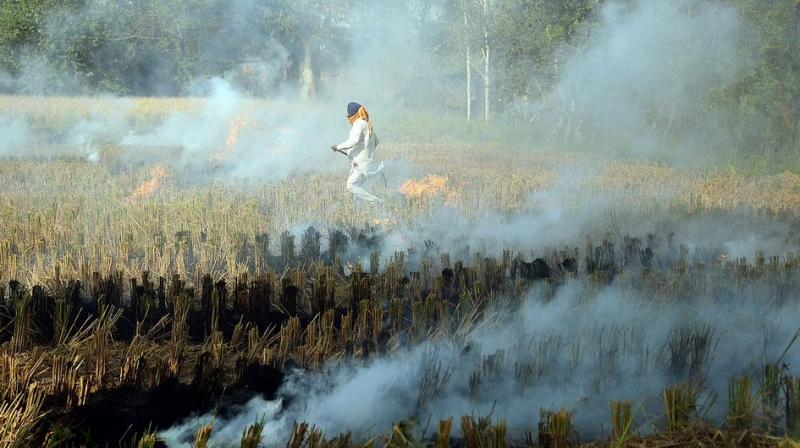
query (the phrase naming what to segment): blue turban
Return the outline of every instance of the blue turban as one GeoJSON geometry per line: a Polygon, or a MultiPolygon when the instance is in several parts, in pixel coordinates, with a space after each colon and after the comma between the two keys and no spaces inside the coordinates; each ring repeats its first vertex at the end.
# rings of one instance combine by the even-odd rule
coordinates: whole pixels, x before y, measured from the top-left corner
{"type": "Polygon", "coordinates": [[[362,106],[358,103],[354,102],[350,102],[347,106],[347,116],[350,117],[358,113],[358,112],[361,107],[362,106]]]}

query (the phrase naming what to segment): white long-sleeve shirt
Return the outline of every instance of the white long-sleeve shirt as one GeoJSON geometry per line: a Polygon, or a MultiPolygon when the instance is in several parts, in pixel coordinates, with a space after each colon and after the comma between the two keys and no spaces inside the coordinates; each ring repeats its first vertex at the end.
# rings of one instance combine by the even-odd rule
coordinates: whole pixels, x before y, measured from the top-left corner
{"type": "Polygon", "coordinates": [[[358,170],[365,174],[370,175],[376,174],[381,169],[382,165],[375,157],[375,152],[377,144],[377,137],[369,132],[369,124],[364,119],[357,119],[352,125],[348,138],[345,142],[336,145],[336,148],[344,151],[353,162],[358,170]]]}

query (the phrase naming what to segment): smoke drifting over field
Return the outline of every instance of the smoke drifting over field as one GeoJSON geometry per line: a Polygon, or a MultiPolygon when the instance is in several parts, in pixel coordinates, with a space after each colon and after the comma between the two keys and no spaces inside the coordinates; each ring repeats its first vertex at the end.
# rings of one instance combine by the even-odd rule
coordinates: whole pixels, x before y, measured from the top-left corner
{"type": "Polygon", "coordinates": [[[533,105],[539,119],[568,136],[577,135],[594,142],[600,141],[610,151],[663,161],[687,163],[707,156],[712,140],[722,138],[733,131],[722,126],[722,113],[707,106],[712,94],[740,80],[744,62],[739,52],[748,30],[737,10],[729,5],[708,2],[641,0],[633,2],[607,2],[599,11],[597,25],[589,30],[588,39],[576,48],[566,50],[558,79],[550,94],[541,102],[533,105]]]}
{"type": "MultiPolygon", "coordinates": [[[[523,439],[521,431],[535,425],[540,407],[548,409],[568,408],[574,412],[578,430],[586,438],[598,437],[608,425],[608,403],[612,400],[631,400],[636,403],[637,417],[642,432],[661,424],[661,388],[693,376],[705,378],[706,395],[717,394],[724,403],[728,379],[734,375],[757,374],[766,362],[777,362],[797,329],[794,317],[800,310],[795,300],[789,304],[771,303],[765,295],[769,285],[753,285],[752,293],[725,297],[693,297],[680,302],[643,297],[627,287],[612,285],[597,291],[580,281],[569,281],[553,294],[535,289],[523,301],[519,310],[499,309],[465,335],[422,344],[370,361],[337,363],[318,373],[295,372],[279,393],[287,402],[254,399],[232,418],[218,416],[214,421],[218,444],[239,438],[245,426],[264,418],[266,425],[264,441],[279,445],[287,439],[294,421],[305,421],[324,430],[327,436],[334,436],[347,427],[359,438],[390,431],[391,425],[412,417],[431,433],[440,419],[464,415],[490,415],[509,424],[510,437],[523,439]],[[682,331],[701,340],[697,362],[678,359],[676,344],[682,331]],[[475,372],[479,372],[479,386],[475,386],[475,372]]],[[[188,446],[198,426],[211,422],[211,416],[196,417],[162,434],[171,446],[188,446]]],[[[723,417],[725,406],[712,408],[707,416],[717,419],[723,417]]],[[[797,349],[782,360],[792,365],[800,361],[797,349]]]]}
{"type": "Polygon", "coordinates": [[[200,165],[216,160],[222,167],[225,176],[232,180],[243,179],[266,181],[282,180],[291,175],[321,172],[343,166],[340,159],[329,150],[330,143],[340,136],[344,121],[341,116],[322,106],[282,104],[266,107],[250,103],[227,82],[221,79],[213,79],[207,85],[209,96],[198,114],[177,113],[169,117],[154,129],[141,133],[131,132],[120,141],[123,146],[166,146],[183,148],[180,154],[180,164],[184,166],[200,165]]]}
{"type": "MultiPolygon", "coordinates": [[[[605,236],[613,239],[622,235],[642,235],[653,232],[663,235],[675,234],[677,242],[671,246],[671,261],[678,257],[681,245],[685,246],[690,257],[701,259],[710,255],[750,259],[758,252],[779,256],[800,250],[797,231],[786,223],[777,223],[765,218],[755,218],[745,213],[714,217],[692,217],[678,220],[659,213],[646,217],[639,215],[622,216],[609,213],[601,207],[579,211],[570,211],[556,207],[507,217],[495,215],[479,220],[467,217],[452,209],[440,208],[430,216],[421,218],[409,226],[394,229],[387,234],[382,250],[383,259],[389,259],[395,252],[415,248],[424,248],[426,240],[436,243],[436,247],[424,254],[448,253],[454,256],[469,256],[476,253],[497,257],[503,249],[512,248],[541,256],[550,249],[579,246],[589,237],[601,238],[605,236]]],[[[419,269],[422,252],[416,252],[406,258],[409,269],[419,269]]],[[[357,254],[365,265],[369,267],[368,253],[357,254]]]]}
{"type": "MultiPolygon", "coordinates": [[[[487,415],[508,422],[513,438],[536,424],[540,408],[574,410],[579,431],[586,437],[602,436],[609,400],[636,401],[642,430],[660,425],[648,416],[661,415],[659,396],[664,385],[701,377],[708,393],[724,396],[729,377],[760,372],[766,362],[776,362],[796,331],[800,300],[777,301],[769,284],[756,282],[743,292],[708,279],[708,294],[689,297],[644,297],[633,275],[602,286],[571,277],[558,285],[539,283],[520,303],[495,305],[480,322],[458,334],[413,344],[362,362],[349,359],[329,364],[321,372],[294,371],[274,402],[257,397],[232,415],[194,417],[160,434],[174,446],[191,446],[196,429],[213,420],[215,444],[238,441],[245,427],[265,418],[265,442],[280,444],[288,438],[294,421],[306,421],[333,435],[347,430],[362,438],[389,431],[392,424],[412,417],[431,434],[438,420],[470,414],[487,415]],[[685,333],[703,343],[694,347],[696,364],[680,359],[674,344],[685,333]]],[[[134,99],[112,96],[113,111],[90,113],[60,129],[28,116],[0,116],[0,158],[59,158],[67,154],[102,165],[104,145],[119,151],[123,165],[166,165],[189,186],[210,179],[248,188],[258,182],[295,182],[295,175],[341,172],[343,188],[347,163],[328,148],[346,138],[345,103],[358,100],[370,108],[383,143],[385,129],[396,129],[389,119],[406,113],[416,127],[443,110],[462,114],[462,81],[453,69],[444,69],[435,50],[421,45],[418,33],[425,30],[391,5],[366,4],[332,20],[327,11],[298,7],[291,11],[302,24],[326,19],[348,24],[337,34],[313,36],[306,44],[319,50],[317,73],[303,74],[302,44],[282,44],[253,19],[256,1],[229,1],[221,31],[195,44],[199,70],[185,75],[186,90],[166,75],[176,70],[168,58],[146,56],[120,73],[134,73],[133,86],[154,94],[193,95],[201,99],[201,106],[140,121],[134,99]],[[229,58],[241,41],[252,53],[252,69],[262,74],[262,84],[254,87],[240,81],[242,70],[229,58]],[[334,45],[350,49],[326,57],[334,45]]],[[[721,116],[707,106],[713,93],[741,80],[740,42],[749,30],[733,7],[692,1],[639,0],[630,2],[608,1],[596,11],[596,21],[574,47],[564,48],[556,63],[555,80],[538,101],[518,101],[541,133],[534,141],[513,140],[513,147],[576,139],[598,143],[592,152],[631,155],[651,161],[686,164],[707,156],[709,141],[730,140],[721,116]]],[[[597,174],[591,167],[569,167],[556,174],[554,183],[529,197],[527,209],[507,214],[492,210],[472,216],[436,202],[409,222],[396,222],[381,234],[380,261],[406,250],[406,271],[419,270],[424,257],[435,259],[445,253],[470,262],[474,254],[494,255],[513,247],[527,260],[557,249],[584,246],[588,237],[618,240],[625,235],[677,237],[660,247],[656,259],[671,267],[685,256],[689,263],[711,263],[722,258],[752,257],[760,249],[778,257],[799,249],[797,228],[746,212],[692,217],[676,216],[669,206],[679,193],[665,189],[646,197],[624,197],[642,210],[618,210],[623,190],[595,193],[589,185],[597,174]]],[[[107,92],[91,80],[65,75],[38,58],[25,58],[17,76],[0,75],[0,83],[30,94],[61,92],[101,95],[107,92]]],[[[63,10],[52,17],[47,32],[53,41],[69,41],[118,7],[118,3],[96,0],[77,10],[63,10]]],[[[212,252],[214,264],[246,265],[225,253],[238,237],[212,239],[219,227],[252,234],[263,231],[225,223],[211,230],[201,222],[202,249],[212,252]]],[[[137,215],[115,239],[161,237],[178,230],[182,218],[155,214],[154,223],[174,219],[169,226],[140,226],[137,215]]],[[[428,167],[402,160],[387,169],[392,188],[413,171],[427,174],[428,167]]],[[[175,29],[203,28],[218,18],[187,15],[175,29]]],[[[353,246],[347,261],[358,261],[368,270],[372,248],[353,246]]],[[[395,197],[398,208],[377,210],[378,222],[409,203],[395,197]]],[[[113,39],[125,40],[138,30],[115,29],[111,23],[113,39]]],[[[94,55],[113,67],[115,55],[109,48],[94,55]]],[[[800,353],[793,349],[782,362],[798,366],[800,353]]],[[[425,13],[426,20],[448,13],[435,6],[425,13]]],[[[500,128],[517,115],[497,115],[500,128]]],[[[157,262],[170,266],[169,246],[157,262]]],[[[286,223],[298,236],[304,227],[297,222],[286,223]]],[[[711,414],[718,419],[725,410],[715,406],[711,414]]],[[[498,151],[518,151],[501,142],[498,151]]],[[[246,211],[258,217],[258,204],[246,211]]],[[[136,262],[151,262],[149,252],[136,262]]],[[[319,228],[335,224],[315,221],[319,228]]],[[[487,143],[481,134],[474,143],[487,143]]]]}
{"type": "MultiPolygon", "coordinates": [[[[202,97],[207,103],[198,111],[177,111],[153,122],[136,117],[137,112],[126,107],[134,102],[120,97],[109,111],[88,117],[73,126],[53,133],[46,122],[30,128],[27,117],[10,116],[0,122],[4,135],[12,135],[0,145],[0,157],[33,158],[75,156],[75,149],[92,163],[98,160],[100,145],[121,145],[128,161],[142,163],[140,147],[165,147],[165,158],[171,159],[177,149],[181,166],[201,166],[211,158],[216,166],[222,165],[222,177],[228,180],[278,181],[293,175],[347,167],[342,157],[331,154],[330,144],[342,142],[348,131],[343,106],[354,100],[365,103],[376,118],[375,128],[380,136],[386,128],[381,115],[412,99],[430,97],[443,77],[430,61],[433,55],[419,44],[404,8],[390,5],[370,5],[349,9],[316,9],[307,5],[287,3],[288,10],[275,9],[274,14],[287,14],[287,28],[308,29],[307,42],[281,42],[273,35],[282,31],[263,27],[263,5],[255,1],[222,2],[217,14],[188,10],[168,27],[178,34],[198,29],[215,29],[219,32],[192,43],[198,69],[187,75],[186,88],[178,91],[171,76],[174,62],[162,55],[144,53],[119,77],[138,76],[131,81],[140,90],[161,94],[178,94],[202,97]],[[305,70],[302,44],[312,47],[310,78],[289,76],[305,70]],[[234,149],[225,147],[235,120],[245,121],[234,149]],[[335,22],[336,33],[315,35],[314,27],[319,20],[335,22]],[[270,98],[270,104],[254,105],[253,94],[270,98]],[[351,35],[341,26],[359,31],[351,35]],[[258,79],[254,86],[245,75],[258,79]]],[[[95,0],[78,7],[64,7],[51,14],[42,33],[58,45],[48,50],[53,60],[73,42],[95,31],[101,23],[114,41],[137,40],[160,34],[148,29],[132,30],[122,26],[128,21],[117,3],[95,0]]],[[[107,91],[90,77],[81,79],[65,74],[64,70],[38,57],[20,59],[20,70],[15,75],[3,74],[2,88],[25,94],[84,94],[108,96],[107,91]]],[[[112,68],[117,62],[116,46],[109,44],[93,51],[91,62],[112,68]]],[[[154,27],[168,17],[152,17],[154,27]]]]}
{"type": "Polygon", "coordinates": [[[4,136],[0,143],[0,156],[6,156],[15,152],[20,148],[24,147],[29,142],[31,131],[25,120],[15,120],[5,117],[0,117],[0,133],[4,136]]]}
{"type": "MultiPolygon", "coordinates": [[[[585,440],[608,436],[608,405],[611,400],[633,400],[639,428],[645,434],[663,425],[662,388],[692,379],[704,384],[702,402],[713,403],[705,417],[724,422],[728,380],[737,375],[760,375],[765,364],[779,361],[798,328],[793,317],[800,309],[795,297],[777,299],[770,283],[754,282],[742,290],[729,289],[722,280],[709,279],[705,295],[676,298],[666,289],[661,296],[644,295],[637,284],[636,267],[628,268],[625,277],[601,289],[582,280],[568,280],[560,286],[539,286],[528,293],[517,308],[503,300],[469,331],[407,346],[367,361],[348,360],[328,365],[320,372],[295,371],[283,386],[277,400],[267,401],[258,396],[232,413],[194,417],[160,434],[172,447],[190,446],[197,428],[213,423],[216,443],[236,442],[246,427],[262,419],[266,424],[263,441],[280,446],[289,438],[294,422],[306,422],[322,429],[328,437],[350,430],[358,440],[390,432],[392,425],[412,418],[430,438],[439,420],[464,415],[489,416],[508,424],[510,437],[519,439],[539,421],[539,410],[565,408],[575,413],[576,428],[585,440]],[[682,336],[699,343],[692,349],[680,348],[682,336]]],[[[586,189],[569,181],[587,178],[579,167],[565,170],[553,188],[532,197],[533,212],[509,216],[490,214],[474,219],[443,206],[407,227],[394,228],[385,235],[380,251],[384,261],[405,250],[406,272],[421,270],[422,259],[436,260],[444,253],[469,261],[472,255],[499,256],[499,250],[512,248],[527,259],[545,255],[555,248],[581,246],[587,237],[604,235],[617,244],[623,236],[656,232],[654,264],[666,270],[684,260],[691,264],[715,263],[722,258],[752,257],[759,251],[778,258],[798,251],[796,230],[785,223],[747,213],[677,218],[666,209],[643,210],[641,214],[617,215],[609,212],[611,198],[591,197],[588,204],[566,206],[586,189]]],[[[800,351],[793,347],[780,361],[792,367],[800,362],[800,351]]],[[[369,251],[356,249],[348,255],[361,261],[369,271],[369,251]]],[[[434,270],[442,268],[434,261],[434,270]]]]}
{"type": "MultiPolygon", "coordinates": [[[[158,145],[182,148],[184,162],[223,152],[232,121],[243,112],[247,84],[241,84],[239,68],[221,72],[219,67],[232,65],[233,45],[246,44],[255,62],[242,70],[259,71],[267,87],[263,94],[279,101],[265,110],[250,111],[230,174],[239,178],[279,180],[295,172],[327,170],[334,158],[324,150],[342,139],[347,127],[341,113],[347,101],[359,100],[376,112],[378,133],[393,126],[390,119],[403,110],[433,112],[442,104],[451,109],[463,107],[459,93],[463,86],[453,80],[455,70],[436,63],[437,53],[421,43],[422,23],[446,14],[442,5],[406,9],[389,5],[363,5],[338,18],[337,12],[296,7],[296,21],[310,23],[330,14],[346,26],[339,33],[309,37],[309,44],[320,48],[314,59],[318,70],[302,83],[286,76],[303,68],[298,48],[288,48],[259,25],[257,1],[241,0],[225,5],[224,24],[216,24],[220,33],[197,42],[198,60],[204,62],[183,93],[208,97],[208,103],[199,114],[178,112],[144,128],[129,121],[112,125],[96,117],[61,135],[63,144],[87,147],[93,142],[158,145]],[[334,60],[324,59],[326,46],[349,48],[334,60]],[[314,95],[314,101],[298,101],[299,96],[314,95]]],[[[557,80],[540,100],[524,105],[544,131],[529,144],[537,145],[545,139],[573,138],[601,143],[592,150],[670,162],[686,163],[709,156],[711,140],[729,142],[734,133],[723,126],[720,114],[706,107],[712,93],[739,81],[743,63],[738,53],[743,38],[753,38],[736,9],[730,6],[691,1],[675,2],[643,0],[632,2],[609,1],[595,11],[596,19],[574,46],[565,47],[555,62],[557,80]]],[[[48,31],[56,41],[69,42],[102,17],[113,17],[116,4],[94,0],[78,10],[64,9],[50,18],[48,31]]],[[[63,73],[36,60],[23,62],[24,71],[14,78],[23,93],[45,93],[57,89],[95,94],[105,93],[85,80],[76,89],[74,79],[62,80],[63,73]]],[[[172,62],[155,56],[139,61],[143,78],[135,82],[156,92],[168,92],[170,82],[158,68],[172,62]]],[[[42,140],[38,138],[12,139],[3,143],[0,154],[25,155],[24,145],[42,140]]],[[[219,17],[194,16],[189,12],[175,25],[179,30],[218,21],[219,17]]],[[[25,131],[25,120],[4,125],[11,135],[35,137],[38,131],[25,131]]],[[[112,35],[124,40],[134,32],[111,22],[112,35]]],[[[112,60],[116,56],[108,49],[93,56],[112,60]]],[[[514,108],[499,121],[514,117],[514,108]]],[[[96,159],[95,150],[82,151],[96,159]]],[[[114,114],[125,116],[124,108],[114,114]]]]}
{"type": "Polygon", "coordinates": [[[430,32],[419,25],[442,15],[442,5],[403,6],[388,4],[364,4],[353,7],[325,2],[290,2],[271,5],[255,0],[221,2],[212,8],[186,8],[178,13],[167,7],[161,12],[175,14],[171,16],[153,15],[147,24],[129,20],[143,6],[131,5],[127,10],[112,1],[90,0],[79,6],[67,6],[51,11],[42,30],[42,39],[53,43],[44,56],[20,57],[18,73],[0,75],[0,89],[32,95],[65,94],[109,95],[110,91],[89,74],[82,79],[68,74],[59,64],[72,44],[101,30],[109,39],[92,50],[88,64],[115,68],[123,55],[114,42],[133,42],[136,57],[125,61],[128,67],[118,67],[118,77],[129,80],[134,91],[166,96],[195,95],[198,86],[220,77],[249,93],[267,97],[297,100],[301,97],[336,105],[340,115],[346,101],[357,100],[374,105],[377,110],[387,110],[412,101],[431,98],[446,82],[446,71],[436,67],[436,55],[420,41],[421,33],[430,32]],[[166,42],[175,37],[190,41],[191,72],[176,68],[170,54],[159,54],[143,43],[149,40],[166,42]],[[131,23],[141,25],[147,29],[129,29],[131,23]],[[210,34],[194,34],[205,30],[215,30],[210,34]]]}

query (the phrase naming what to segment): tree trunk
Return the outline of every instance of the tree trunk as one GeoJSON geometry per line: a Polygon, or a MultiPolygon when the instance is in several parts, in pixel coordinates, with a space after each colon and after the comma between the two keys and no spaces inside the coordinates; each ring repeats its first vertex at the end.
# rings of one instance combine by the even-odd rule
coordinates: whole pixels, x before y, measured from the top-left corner
{"type": "Polygon", "coordinates": [[[311,46],[309,42],[306,42],[304,46],[304,55],[300,75],[300,79],[301,83],[300,88],[300,95],[302,100],[310,100],[314,98],[316,93],[315,78],[311,50],[311,46]]]}
{"type": "Polygon", "coordinates": [[[461,5],[463,14],[464,28],[464,36],[466,76],[466,115],[467,121],[471,121],[472,111],[472,71],[471,50],[469,42],[469,23],[467,9],[468,7],[465,1],[462,0],[461,5]]]}
{"type": "Polygon", "coordinates": [[[489,0],[481,0],[483,8],[483,23],[484,45],[483,51],[484,67],[483,80],[484,78],[484,121],[488,121],[490,116],[490,50],[488,30],[489,6],[489,0]]]}
{"type": "Polygon", "coordinates": [[[484,121],[488,121],[490,116],[490,77],[489,73],[490,63],[490,49],[487,41],[485,45],[484,70],[484,121]]]}
{"type": "Polygon", "coordinates": [[[466,113],[467,121],[471,121],[471,117],[472,113],[471,111],[472,101],[472,87],[471,70],[472,72],[471,63],[471,52],[469,44],[466,44],[466,113]]]}

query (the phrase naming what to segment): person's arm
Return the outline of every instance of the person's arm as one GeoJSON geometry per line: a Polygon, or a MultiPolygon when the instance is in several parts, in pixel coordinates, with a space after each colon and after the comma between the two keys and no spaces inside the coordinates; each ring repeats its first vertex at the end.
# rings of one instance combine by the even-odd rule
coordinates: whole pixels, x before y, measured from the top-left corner
{"type": "Polygon", "coordinates": [[[342,150],[349,155],[352,149],[361,141],[363,133],[363,126],[366,122],[360,121],[358,125],[352,126],[347,140],[335,146],[336,150],[342,150]]]}

